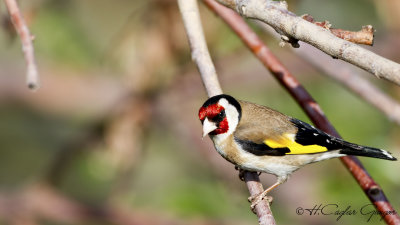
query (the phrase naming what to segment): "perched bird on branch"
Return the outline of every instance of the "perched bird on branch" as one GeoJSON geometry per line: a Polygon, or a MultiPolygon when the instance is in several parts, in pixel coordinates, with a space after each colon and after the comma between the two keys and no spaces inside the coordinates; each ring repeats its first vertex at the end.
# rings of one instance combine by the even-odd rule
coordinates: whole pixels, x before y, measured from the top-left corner
{"type": "Polygon", "coordinates": [[[293,172],[308,164],[328,159],[349,155],[370,157],[391,160],[398,160],[387,151],[380,149],[358,145],[343,140],[330,135],[302,121],[288,116],[267,107],[244,101],[240,101],[228,95],[218,95],[208,99],[199,110],[199,118],[203,125],[203,137],[209,135],[214,143],[216,149],[223,157],[243,170],[269,173],[277,176],[277,182],[257,196],[248,198],[252,201],[251,207],[253,208],[272,190],[286,181],[293,172]]]}

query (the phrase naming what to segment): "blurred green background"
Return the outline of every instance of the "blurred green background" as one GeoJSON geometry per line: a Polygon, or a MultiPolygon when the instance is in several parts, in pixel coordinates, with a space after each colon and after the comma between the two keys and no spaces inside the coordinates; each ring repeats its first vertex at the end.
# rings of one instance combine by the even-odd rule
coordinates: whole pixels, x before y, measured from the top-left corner
{"type": "MultiPolygon", "coordinates": [[[[199,74],[192,60],[176,1],[168,0],[134,1],[78,0],[32,0],[19,2],[27,22],[35,38],[35,50],[41,77],[41,89],[32,94],[24,85],[25,64],[19,39],[12,28],[3,3],[1,9],[2,31],[0,38],[0,224],[257,224],[257,218],[249,209],[248,192],[233,166],[219,157],[208,138],[201,140],[201,125],[198,121],[197,110],[206,98],[199,74]]],[[[399,158],[399,125],[392,122],[376,109],[319,72],[300,57],[292,53],[289,47],[280,48],[277,40],[249,21],[271,49],[312,94],[341,135],[349,141],[387,149],[399,158]]],[[[358,210],[369,201],[346,169],[336,159],[308,166],[295,173],[289,181],[271,194],[274,198],[272,209],[278,224],[384,224],[377,215],[369,219],[364,215],[343,216],[338,222],[336,215],[296,215],[297,207],[310,208],[320,204],[338,204],[341,211],[347,208],[358,210]]],[[[294,117],[310,122],[301,109],[222,21],[200,3],[201,13],[206,36],[224,91],[238,98],[269,106],[294,117]]],[[[309,13],[318,21],[328,20],[336,27],[358,31],[362,25],[372,24],[376,30],[374,52],[398,62],[400,58],[399,52],[400,4],[395,1],[364,0],[344,1],[291,0],[288,7],[299,15],[309,13]]],[[[371,175],[382,187],[396,209],[400,208],[400,181],[396,174],[400,167],[398,162],[361,158],[371,175]]],[[[400,100],[400,88],[366,74],[365,78],[370,80],[395,99],[400,100]]],[[[275,182],[275,177],[262,174],[261,179],[266,186],[275,182]]]]}

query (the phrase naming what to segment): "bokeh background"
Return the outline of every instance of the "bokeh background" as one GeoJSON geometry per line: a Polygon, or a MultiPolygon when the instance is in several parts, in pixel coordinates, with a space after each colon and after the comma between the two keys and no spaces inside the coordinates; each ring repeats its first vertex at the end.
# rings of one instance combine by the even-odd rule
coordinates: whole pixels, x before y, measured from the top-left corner
{"type": "MultiPolygon", "coordinates": [[[[25,64],[19,39],[12,28],[3,2],[0,8],[2,27],[0,37],[0,224],[235,224],[257,224],[257,218],[249,209],[248,192],[234,167],[217,154],[208,138],[201,140],[201,125],[197,117],[197,111],[207,96],[191,56],[176,1],[172,0],[133,1],[123,0],[108,1],[104,0],[31,0],[18,1],[35,39],[35,50],[41,77],[41,88],[33,94],[24,85],[25,64]]],[[[277,40],[249,21],[273,51],[315,98],[341,135],[350,141],[387,149],[399,157],[399,125],[392,122],[377,110],[311,66],[288,47],[280,48],[277,40]]],[[[272,209],[278,224],[384,224],[377,215],[368,222],[368,215],[344,216],[337,221],[337,216],[309,215],[296,215],[297,207],[310,208],[320,204],[337,204],[339,210],[345,210],[348,206],[357,211],[369,201],[340,161],[336,159],[308,166],[295,173],[289,181],[271,194],[274,198],[272,209]]],[[[201,14],[209,48],[217,68],[224,91],[238,98],[269,106],[287,114],[310,122],[300,108],[221,20],[200,3],[201,14]]],[[[372,24],[377,32],[373,51],[396,62],[400,62],[400,5],[398,1],[359,0],[345,1],[290,0],[288,7],[299,15],[309,13],[317,20],[329,20],[335,27],[359,31],[362,25],[372,24]]],[[[369,172],[382,187],[396,209],[400,209],[400,195],[399,162],[361,158],[369,172]]],[[[400,88],[366,74],[365,78],[369,79],[393,98],[400,100],[400,88]]],[[[264,185],[270,185],[276,180],[273,175],[261,175],[264,185]]]]}

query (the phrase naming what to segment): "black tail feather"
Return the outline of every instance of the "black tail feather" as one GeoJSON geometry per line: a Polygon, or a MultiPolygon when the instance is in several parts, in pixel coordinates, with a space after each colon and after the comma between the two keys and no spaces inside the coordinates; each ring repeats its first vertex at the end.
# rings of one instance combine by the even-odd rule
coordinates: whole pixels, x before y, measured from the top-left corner
{"type": "Polygon", "coordinates": [[[398,160],[388,152],[384,150],[370,147],[363,146],[348,142],[340,138],[335,137],[324,132],[302,121],[293,118],[290,120],[298,129],[295,139],[296,142],[302,145],[313,145],[315,144],[321,146],[326,147],[328,151],[334,151],[339,150],[339,153],[349,155],[370,157],[396,161],[394,160],[398,160]]]}
{"type": "Polygon", "coordinates": [[[398,160],[394,157],[388,152],[384,150],[375,148],[361,146],[357,146],[357,148],[351,148],[354,146],[349,146],[349,148],[346,148],[339,151],[339,153],[350,155],[359,156],[371,157],[376,158],[382,159],[396,161],[394,160],[398,160]]]}

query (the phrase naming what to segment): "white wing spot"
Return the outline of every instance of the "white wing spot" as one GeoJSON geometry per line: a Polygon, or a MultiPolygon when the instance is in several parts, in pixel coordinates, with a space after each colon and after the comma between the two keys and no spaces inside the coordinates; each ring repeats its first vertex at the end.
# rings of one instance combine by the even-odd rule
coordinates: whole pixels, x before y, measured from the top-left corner
{"type": "Polygon", "coordinates": [[[391,154],[386,151],[381,149],[383,154],[392,159],[395,158],[391,155],[389,155],[391,154]]]}
{"type": "Polygon", "coordinates": [[[327,143],[331,143],[330,142],[327,138],[326,141],[327,143]]]}
{"type": "Polygon", "coordinates": [[[316,133],[313,133],[314,136],[318,136],[320,134],[316,133]]]}

